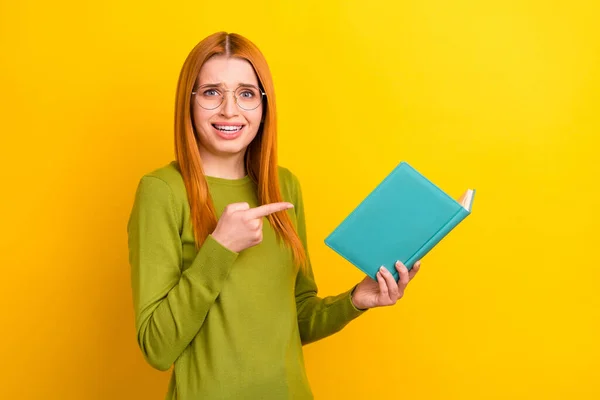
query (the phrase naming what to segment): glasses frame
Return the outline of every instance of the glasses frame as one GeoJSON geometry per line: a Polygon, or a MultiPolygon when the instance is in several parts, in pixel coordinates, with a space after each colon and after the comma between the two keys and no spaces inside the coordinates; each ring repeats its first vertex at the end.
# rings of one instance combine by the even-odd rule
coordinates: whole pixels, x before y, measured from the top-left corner
{"type": "Polygon", "coordinates": [[[241,85],[236,88],[237,89],[231,90],[221,88],[217,85],[202,85],[197,88],[193,91],[191,93],[192,96],[196,96],[203,87],[216,87],[223,91],[223,95],[221,97],[221,102],[216,106],[212,108],[208,108],[201,105],[197,99],[195,100],[198,105],[202,108],[206,110],[214,110],[220,107],[223,103],[225,99],[226,92],[232,92],[235,102],[238,108],[245,111],[251,111],[257,109],[263,102],[265,96],[266,98],[266,93],[259,88],[253,85],[241,85]],[[259,102],[256,107],[250,109],[242,107],[238,102],[238,98],[235,93],[240,87],[252,87],[258,90],[261,96],[259,102]]]}

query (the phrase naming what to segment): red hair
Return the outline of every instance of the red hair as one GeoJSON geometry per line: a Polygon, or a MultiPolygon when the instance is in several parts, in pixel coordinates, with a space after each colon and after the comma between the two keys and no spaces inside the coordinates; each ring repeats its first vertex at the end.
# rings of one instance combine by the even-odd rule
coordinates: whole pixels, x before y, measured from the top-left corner
{"type": "MultiPolygon", "coordinates": [[[[177,163],[187,191],[193,230],[197,248],[201,246],[208,235],[216,229],[217,221],[216,212],[208,188],[198,148],[198,137],[195,132],[192,122],[191,94],[193,90],[201,68],[208,59],[216,55],[245,59],[251,64],[266,95],[266,103],[263,112],[264,120],[256,136],[247,148],[245,155],[245,165],[247,173],[257,185],[259,204],[265,204],[283,201],[279,188],[276,140],[277,136],[275,96],[271,74],[265,58],[256,45],[238,34],[219,32],[207,37],[194,47],[184,62],[180,75],[177,88],[175,114],[175,150],[177,163]]],[[[278,241],[282,239],[292,251],[295,263],[299,266],[305,266],[307,260],[304,247],[287,213],[276,213],[268,216],[268,221],[275,230],[278,241]]]]}

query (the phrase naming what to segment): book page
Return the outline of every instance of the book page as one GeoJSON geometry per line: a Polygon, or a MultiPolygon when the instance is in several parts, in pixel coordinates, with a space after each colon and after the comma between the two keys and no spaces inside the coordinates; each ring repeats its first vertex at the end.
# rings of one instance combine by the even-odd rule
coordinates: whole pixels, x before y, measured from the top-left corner
{"type": "Polygon", "coordinates": [[[457,200],[460,205],[468,211],[470,211],[471,206],[472,202],[473,192],[475,192],[471,189],[469,189],[457,200]]]}

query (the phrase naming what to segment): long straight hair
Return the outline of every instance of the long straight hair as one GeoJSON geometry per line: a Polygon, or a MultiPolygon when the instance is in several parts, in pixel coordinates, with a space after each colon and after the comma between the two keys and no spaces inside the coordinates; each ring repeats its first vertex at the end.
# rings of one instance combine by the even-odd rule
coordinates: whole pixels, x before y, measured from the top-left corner
{"type": "MultiPolygon", "coordinates": [[[[209,192],[198,147],[198,138],[192,122],[192,95],[201,67],[210,58],[217,55],[245,59],[251,64],[258,78],[261,87],[266,94],[266,102],[263,112],[263,121],[256,136],[247,148],[244,159],[246,170],[251,179],[257,184],[259,205],[283,201],[279,186],[277,156],[277,134],[275,96],[272,78],[268,65],[262,53],[252,42],[238,34],[219,32],[205,38],[194,47],[184,62],[178,82],[176,98],[174,131],[176,160],[186,188],[190,208],[192,225],[197,249],[201,246],[208,236],[217,227],[217,218],[215,208],[209,192]]],[[[278,243],[282,239],[291,250],[296,265],[302,268],[306,266],[306,251],[287,213],[275,213],[266,217],[276,233],[278,243]]]]}

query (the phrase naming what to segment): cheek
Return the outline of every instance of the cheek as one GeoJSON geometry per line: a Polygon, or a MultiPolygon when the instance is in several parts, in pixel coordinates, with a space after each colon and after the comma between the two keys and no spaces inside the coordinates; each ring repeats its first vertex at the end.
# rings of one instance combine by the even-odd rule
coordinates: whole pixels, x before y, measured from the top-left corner
{"type": "Polygon", "coordinates": [[[261,124],[263,116],[263,109],[264,108],[260,107],[257,109],[252,111],[252,113],[248,117],[255,126],[257,126],[261,124]]]}
{"type": "Polygon", "coordinates": [[[210,113],[203,109],[194,108],[192,117],[194,121],[196,124],[205,123],[208,119],[210,115],[210,113]]]}
{"type": "Polygon", "coordinates": [[[247,115],[246,118],[249,123],[249,125],[251,128],[251,136],[254,137],[256,136],[262,124],[262,112],[254,112],[250,115],[247,115]]]}
{"type": "Polygon", "coordinates": [[[192,119],[193,125],[198,136],[203,136],[205,133],[206,127],[211,114],[204,110],[194,110],[193,112],[192,119]]]}

